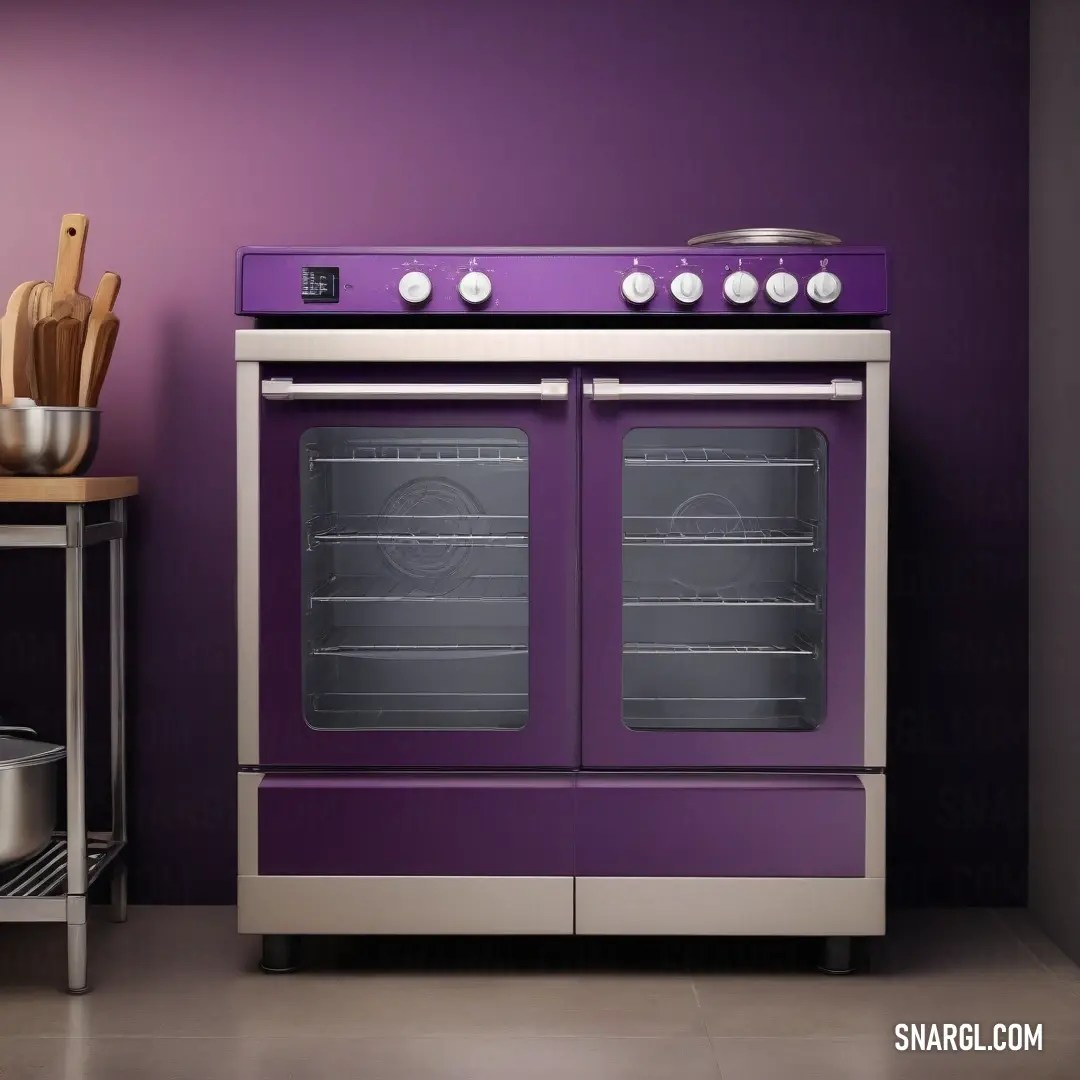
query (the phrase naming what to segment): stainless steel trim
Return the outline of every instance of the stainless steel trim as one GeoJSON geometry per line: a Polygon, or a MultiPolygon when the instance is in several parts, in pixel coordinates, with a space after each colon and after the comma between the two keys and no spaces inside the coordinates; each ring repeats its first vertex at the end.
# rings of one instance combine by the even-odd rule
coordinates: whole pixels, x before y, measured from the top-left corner
{"type": "Polygon", "coordinates": [[[69,925],[82,924],[86,922],[86,895],[69,895],[66,898],[66,920],[69,925]]]}
{"type": "Polygon", "coordinates": [[[259,462],[260,372],[258,363],[239,363],[237,367],[236,407],[237,423],[237,584],[236,588],[238,663],[238,758],[241,765],[259,764],[259,590],[260,556],[259,535],[260,519],[259,462]]]}
{"type": "Polygon", "coordinates": [[[241,877],[258,875],[258,845],[259,833],[258,810],[258,792],[264,774],[251,772],[242,772],[238,774],[237,832],[238,854],[238,873],[241,877]]]}
{"type": "Polygon", "coordinates": [[[584,384],[583,395],[596,401],[610,401],[729,400],[733,401],[784,400],[858,401],[863,397],[863,384],[861,380],[835,379],[827,384],[745,384],[735,383],[641,384],[623,383],[614,378],[597,378],[584,384]]]}
{"type": "Polygon", "coordinates": [[[45,922],[67,923],[67,896],[14,896],[4,897],[0,905],[0,923],[45,922]]]}
{"type": "Polygon", "coordinates": [[[125,575],[124,542],[126,519],[126,507],[124,499],[111,501],[110,508],[111,523],[115,526],[115,535],[110,538],[110,588],[109,611],[110,649],[111,756],[112,841],[127,842],[126,765],[125,575]]]}
{"type": "Polygon", "coordinates": [[[309,384],[295,383],[290,379],[271,379],[262,381],[261,390],[263,398],[276,401],[315,400],[516,400],[566,401],[569,393],[568,379],[551,378],[532,383],[315,383],[309,384]]]}
{"type": "Polygon", "coordinates": [[[68,546],[68,531],[66,526],[56,525],[33,526],[19,525],[0,525],[0,548],[63,548],[68,546]]]}
{"type": "Polygon", "coordinates": [[[876,936],[885,933],[885,878],[576,878],[575,920],[577,934],[618,935],[787,936],[876,936]]]}
{"type": "Polygon", "coordinates": [[[886,761],[887,705],[888,502],[889,462],[889,366],[877,364],[866,369],[866,455],[865,560],[864,583],[865,594],[864,665],[864,764],[868,767],[885,767],[886,761]]]}
{"type": "Polygon", "coordinates": [[[242,362],[278,362],[501,363],[512,362],[582,364],[616,362],[756,363],[761,362],[873,362],[889,360],[888,331],[855,329],[624,329],[583,328],[579,329],[427,329],[406,327],[382,329],[256,329],[236,331],[235,360],[242,362]]]}
{"type": "Polygon", "coordinates": [[[859,774],[865,793],[865,854],[864,875],[869,878],[885,878],[886,822],[886,776],[882,773],[859,774]]]}
{"type": "Polygon", "coordinates": [[[0,525],[0,548],[48,548],[87,547],[101,542],[112,541],[123,536],[123,525],[112,521],[89,525],[34,525],[0,525]]]}
{"type": "Polygon", "coordinates": [[[240,933],[327,934],[566,935],[574,933],[574,878],[566,877],[350,877],[246,876],[238,876],[238,926],[240,933]]]}
{"type": "MultiPolygon", "coordinates": [[[[84,568],[85,553],[80,543],[84,526],[84,505],[70,503],[66,508],[66,531],[69,542],[74,541],[74,546],[68,546],[65,553],[66,567],[65,605],[66,609],[66,705],[67,853],[66,890],[69,897],[85,895],[88,887],[87,840],[85,809],[85,732],[84,568]]],[[[87,961],[85,922],[73,924],[68,920],[68,988],[73,991],[85,990],[87,961]]]]}

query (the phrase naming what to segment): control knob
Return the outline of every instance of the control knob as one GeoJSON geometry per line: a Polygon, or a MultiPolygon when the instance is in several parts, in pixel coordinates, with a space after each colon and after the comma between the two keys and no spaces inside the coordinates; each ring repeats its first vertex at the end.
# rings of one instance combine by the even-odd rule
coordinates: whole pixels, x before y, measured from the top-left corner
{"type": "Polygon", "coordinates": [[[647,304],[655,294],[655,285],[652,277],[647,272],[635,271],[626,276],[623,280],[621,288],[622,294],[626,301],[637,306],[647,304]]]}
{"type": "Polygon", "coordinates": [[[419,305],[431,298],[432,286],[430,279],[425,273],[418,271],[411,271],[402,276],[398,284],[398,291],[403,300],[410,304],[419,305]]]}
{"type": "Polygon", "coordinates": [[[703,283],[701,278],[698,274],[691,272],[681,272],[671,282],[670,289],[675,300],[680,304],[689,306],[698,302],[703,294],[703,283]]]}
{"type": "Polygon", "coordinates": [[[462,278],[459,284],[459,293],[466,302],[472,305],[481,304],[488,300],[492,292],[491,281],[487,275],[479,271],[471,271],[462,278]]]}
{"type": "Polygon", "coordinates": [[[723,288],[726,299],[733,304],[742,306],[751,303],[758,293],[758,283],[753,275],[745,271],[740,270],[730,275],[725,279],[723,288]]]}
{"type": "Polygon", "coordinates": [[[768,299],[776,305],[786,305],[797,297],[799,289],[798,281],[793,275],[786,271],[777,271],[767,279],[765,287],[768,299]]]}
{"type": "Polygon", "coordinates": [[[835,302],[841,294],[841,283],[838,277],[831,272],[821,271],[811,277],[807,285],[807,292],[810,299],[817,304],[827,305],[835,302]]]}

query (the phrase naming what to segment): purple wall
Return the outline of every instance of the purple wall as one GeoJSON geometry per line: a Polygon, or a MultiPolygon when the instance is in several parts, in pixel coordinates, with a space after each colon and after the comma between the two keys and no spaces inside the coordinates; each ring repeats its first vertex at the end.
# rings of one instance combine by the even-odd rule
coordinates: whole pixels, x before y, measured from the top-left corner
{"type": "MultiPolygon", "coordinates": [[[[0,283],[50,275],[56,225],[65,210],[90,215],[87,289],[107,267],[123,274],[120,343],[106,390],[102,470],[139,472],[144,485],[136,521],[132,647],[134,883],[140,901],[215,902],[232,897],[234,865],[233,410],[233,249],[240,244],[671,244],[720,227],[779,224],[828,230],[855,244],[883,244],[893,252],[894,464],[892,567],[891,860],[899,899],[1007,904],[1023,900],[1025,864],[1027,12],[1013,0],[775,0],[538,4],[500,0],[366,4],[328,1],[317,18],[298,3],[109,5],[52,5],[52,18],[9,5],[0,46],[0,99],[13,126],[0,172],[0,283]]],[[[0,682],[0,712],[56,723],[57,625],[23,638],[24,679],[45,678],[43,693],[22,700],[0,682]]],[[[24,615],[7,591],[8,642],[24,615]]],[[[56,582],[20,596],[57,599],[56,582]]]]}

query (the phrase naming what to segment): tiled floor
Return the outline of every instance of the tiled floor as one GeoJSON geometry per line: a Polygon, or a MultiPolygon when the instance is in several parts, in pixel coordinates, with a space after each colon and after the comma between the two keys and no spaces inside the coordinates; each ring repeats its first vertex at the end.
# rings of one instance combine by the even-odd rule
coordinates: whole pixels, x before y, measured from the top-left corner
{"type": "Polygon", "coordinates": [[[0,1077],[120,1080],[283,1080],[288,1077],[388,1080],[597,1080],[716,1080],[878,1080],[996,1078],[1079,1080],[1080,1076],[1080,973],[1019,913],[986,911],[896,914],[873,974],[831,979],[812,972],[798,948],[775,943],[746,947],[704,942],[602,943],[584,953],[559,944],[442,943],[410,945],[316,942],[304,973],[269,978],[255,971],[254,942],[236,937],[233,909],[135,908],[123,927],[95,918],[91,928],[93,993],[75,999],[56,990],[64,975],[62,928],[0,925],[0,1077]],[[985,1034],[995,1022],[1043,1024],[1042,1053],[899,1053],[892,1047],[894,1024],[981,1022],[985,1034]]]}

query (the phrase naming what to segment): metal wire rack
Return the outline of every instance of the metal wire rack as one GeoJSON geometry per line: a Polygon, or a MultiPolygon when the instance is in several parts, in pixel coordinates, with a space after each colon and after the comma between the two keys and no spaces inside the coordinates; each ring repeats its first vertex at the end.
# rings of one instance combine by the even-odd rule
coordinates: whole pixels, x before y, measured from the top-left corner
{"type": "Polygon", "coordinates": [[[623,649],[624,655],[728,655],[817,656],[817,646],[804,636],[796,634],[790,644],[728,642],[718,643],[689,643],[635,642],[625,643],[623,649]]]}
{"type": "Polygon", "coordinates": [[[809,730],[814,726],[805,713],[808,701],[806,697],[766,697],[750,698],[728,697],[626,697],[623,702],[623,718],[632,729],[673,730],[809,730]]]}
{"type": "Polygon", "coordinates": [[[311,595],[311,603],[437,602],[522,602],[528,600],[528,578],[523,575],[471,575],[445,591],[435,592],[416,581],[388,576],[364,575],[360,576],[336,576],[317,588],[311,595]]]}
{"type": "Polygon", "coordinates": [[[488,713],[528,715],[528,693],[475,692],[437,691],[433,692],[371,693],[325,693],[312,695],[312,704],[316,712],[326,714],[355,713],[374,713],[391,715],[420,713],[427,715],[474,713],[488,713]]]}
{"type": "Polygon", "coordinates": [[[819,462],[813,458],[790,457],[704,447],[687,448],[669,447],[637,447],[627,449],[624,453],[624,465],[631,466],[729,466],[754,467],[799,467],[818,468],[819,462]]]}
{"type": "Polygon", "coordinates": [[[470,515],[428,515],[336,517],[324,523],[320,521],[309,534],[313,542],[345,542],[391,544],[429,544],[447,547],[456,546],[494,546],[526,547],[528,543],[527,516],[470,515]]]}
{"type": "Polygon", "coordinates": [[[348,453],[340,455],[318,455],[309,459],[315,464],[378,463],[422,463],[524,466],[528,464],[528,447],[526,443],[465,445],[416,443],[408,445],[378,444],[380,445],[352,445],[348,453]]]}
{"type": "Polygon", "coordinates": [[[627,582],[624,591],[624,607],[721,605],[747,605],[817,607],[821,599],[816,593],[795,582],[776,582],[756,584],[737,584],[712,588],[701,588],[679,581],[654,583],[627,582]]]}
{"type": "Polygon", "coordinates": [[[639,546],[712,547],[716,546],[799,547],[813,547],[816,540],[816,528],[812,522],[796,518],[732,516],[685,516],[674,518],[670,516],[631,517],[624,519],[624,546],[639,546]]]}
{"type": "MultiPolygon", "coordinates": [[[[56,836],[50,843],[48,847],[32,860],[13,868],[6,869],[0,879],[0,897],[36,899],[61,898],[66,894],[67,844],[64,836],[56,836]]],[[[90,840],[87,847],[88,889],[124,845],[118,842],[90,840]]]]}
{"type": "MultiPolygon", "coordinates": [[[[496,640],[460,641],[461,628],[413,628],[413,632],[420,640],[406,640],[410,628],[399,628],[395,633],[400,640],[389,640],[384,634],[353,627],[338,627],[311,645],[311,655],[374,660],[450,659],[455,660],[478,659],[523,655],[528,653],[528,644],[515,640],[498,641],[499,628],[486,628],[496,640]]],[[[512,638],[520,632],[510,629],[506,636],[512,638]]]]}

